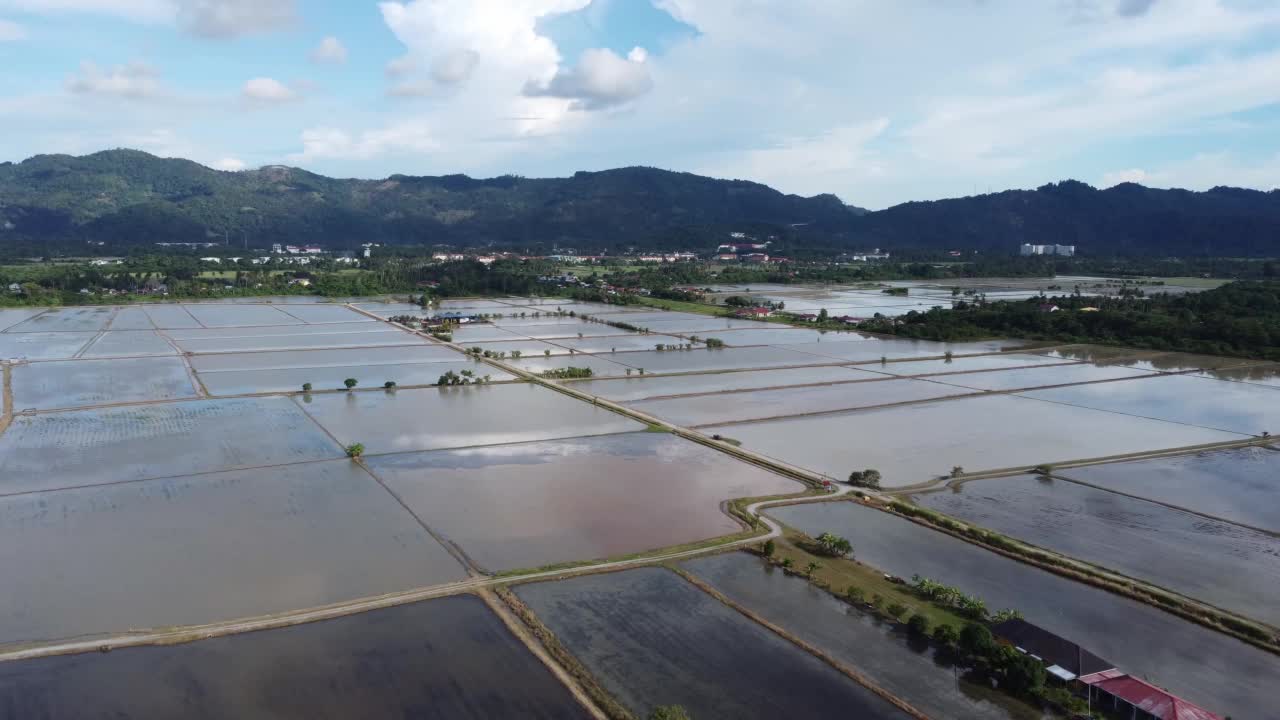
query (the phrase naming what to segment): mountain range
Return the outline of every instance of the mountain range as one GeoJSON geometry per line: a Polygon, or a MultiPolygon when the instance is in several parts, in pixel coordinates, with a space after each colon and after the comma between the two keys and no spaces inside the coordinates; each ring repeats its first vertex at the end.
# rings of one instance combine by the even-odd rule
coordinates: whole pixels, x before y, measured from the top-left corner
{"type": "Polygon", "coordinates": [[[159,158],[136,150],[111,150],[84,156],[39,155],[18,163],[0,163],[0,246],[27,247],[98,242],[115,249],[158,242],[226,241],[232,244],[309,243],[346,249],[364,242],[529,248],[708,248],[735,230],[824,247],[944,250],[957,249],[1010,254],[1023,242],[1073,244],[1084,254],[1271,256],[1280,254],[1280,193],[1220,187],[1204,192],[1153,189],[1129,183],[1102,190],[1074,181],[970,197],[903,204],[870,213],[829,194],[806,197],[784,194],[761,184],[635,166],[557,178],[392,175],[384,179],[337,179],[282,165],[235,172],[217,171],[188,160],[159,158]]]}

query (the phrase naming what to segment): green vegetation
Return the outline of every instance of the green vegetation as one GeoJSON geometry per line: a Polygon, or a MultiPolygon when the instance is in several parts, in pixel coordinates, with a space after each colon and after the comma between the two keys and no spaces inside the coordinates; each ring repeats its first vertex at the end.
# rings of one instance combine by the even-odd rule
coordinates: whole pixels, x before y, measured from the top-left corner
{"type": "Polygon", "coordinates": [[[872,468],[860,471],[852,471],[848,477],[848,481],[852,486],[880,490],[881,472],[872,468]]]}
{"type": "Polygon", "coordinates": [[[691,717],[683,707],[679,705],[666,705],[657,707],[648,715],[649,720],[691,720],[691,717]]]}
{"type": "Polygon", "coordinates": [[[491,382],[490,375],[476,376],[473,370],[465,369],[459,372],[456,372],[452,370],[448,371],[439,377],[435,385],[440,386],[453,386],[482,385],[491,382]]]}
{"type": "Polygon", "coordinates": [[[837,536],[829,532],[823,532],[817,537],[815,542],[818,552],[829,557],[843,558],[849,555],[853,552],[853,548],[849,540],[843,537],[837,536]]]}
{"type": "Polygon", "coordinates": [[[354,443],[345,447],[345,452],[348,457],[354,459],[362,458],[365,448],[362,443],[354,443]]]}
{"type": "Polygon", "coordinates": [[[384,389],[389,389],[387,390],[393,389],[397,387],[397,383],[394,381],[386,381],[383,385],[384,389]]]}
{"type": "Polygon", "coordinates": [[[358,384],[358,380],[354,378],[348,378],[343,381],[344,388],[348,391],[350,391],[355,388],[358,384]]]}
{"type": "Polygon", "coordinates": [[[575,379],[590,378],[593,374],[593,370],[589,368],[575,367],[570,367],[546,370],[540,373],[540,377],[551,379],[575,379]]]}
{"type": "Polygon", "coordinates": [[[705,344],[707,348],[714,349],[722,348],[726,345],[722,339],[712,337],[705,340],[705,344]]]}
{"type": "Polygon", "coordinates": [[[313,387],[312,383],[308,382],[304,382],[302,386],[303,392],[308,392],[308,393],[312,391],[313,387]]]}
{"type": "Polygon", "coordinates": [[[896,318],[876,318],[861,325],[861,329],[913,338],[940,340],[959,340],[996,336],[1018,337],[1026,339],[1114,344],[1153,349],[1280,360],[1280,281],[1241,281],[1196,294],[1142,296],[1140,288],[1119,297],[1088,297],[1076,294],[1014,302],[958,302],[953,310],[933,309],[896,318]]]}

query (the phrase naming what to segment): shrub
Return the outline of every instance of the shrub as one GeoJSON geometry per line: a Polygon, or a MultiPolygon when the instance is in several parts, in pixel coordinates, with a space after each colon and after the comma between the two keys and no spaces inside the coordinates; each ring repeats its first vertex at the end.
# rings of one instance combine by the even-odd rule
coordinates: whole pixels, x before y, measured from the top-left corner
{"type": "Polygon", "coordinates": [[[945,624],[940,624],[934,628],[932,636],[935,642],[940,645],[946,647],[953,647],[959,642],[959,635],[951,625],[945,624]]]}
{"type": "Polygon", "coordinates": [[[929,619],[925,615],[917,613],[911,616],[907,623],[908,630],[914,636],[923,638],[928,636],[931,624],[929,619]]]}
{"type": "Polygon", "coordinates": [[[846,588],[845,595],[849,600],[856,602],[861,602],[865,600],[865,593],[859,586],[851,585],[846,588]]]}
{"type": "Polygon", "coordinates": [[[903,604],[899,602],[894,602],[887,607],[886,612],[894,618],[899,618],[907,612],[908,608],[903,604]]]}
{"type": "Polygon", "coordinates": [[[360,443],[353,443],[345,448],[346,455],[353,459],[362,457],[365,447],[360,443]]]}
{"type": "Polygon", "coordinates": [[[776,550],[775,540],[769,539],[761,546],[761,553],[766,557],[772,557],[776,550]]]}

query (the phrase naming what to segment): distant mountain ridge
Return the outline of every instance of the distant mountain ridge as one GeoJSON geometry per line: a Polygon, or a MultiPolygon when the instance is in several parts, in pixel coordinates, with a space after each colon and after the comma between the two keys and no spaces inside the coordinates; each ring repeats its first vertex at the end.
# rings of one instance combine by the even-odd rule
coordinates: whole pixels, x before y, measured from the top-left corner
{"type": "Polygon", "coordinates": [[[0,163],[0,244],[101,241],[111,246],[227,239],[260,247],[269,242],[313,243],[348,248],[362,242],[598,248],[705,248],[731,230],[774,234],[803,243],[850,248],[970,249],[1008,254],[1023,242],[1073,244],[1089,255],[1124,254],[1254,256],[1280,254],[1280,193],[1218,187],[1206,192],[1152,189],[1129,183],[1102,190],[1074,181],[971,197],[903,204],[871,213],[828,194],[806,197],[785,194],[761,184],[635,166],[552,178],[393,175],[379,180],[330,178],[293,167],[273,166],[238,172],[217,171],[187,160],[159,158],[136,150],[111,150],[84,156],[40,155],[18,163],[0,163]]]}

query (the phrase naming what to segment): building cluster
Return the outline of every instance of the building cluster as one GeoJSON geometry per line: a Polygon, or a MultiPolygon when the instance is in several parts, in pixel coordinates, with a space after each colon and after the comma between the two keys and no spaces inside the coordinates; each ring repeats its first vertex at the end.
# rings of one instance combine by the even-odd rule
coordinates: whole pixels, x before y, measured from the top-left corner
{"type": "Polygon", "coordinates": [[[1130,675],[1077,644],[1017,617],[997,624],[990,629],[997,640],[1041,663],[1052,682],[1066,688],[1087,701],[1090,712],[1098,711],[1119,717],[1146,720],[1224,720],[1219,716],[1142,679],[1130,675]]]}
{"type": "Polygon", "coordinates": [[[1051,244],[1047,245],[1029,244],[1023,243],[1020,248],[1020,256],[1033,256],[1044,255],[1068,257],[1073,257],[1077,248],[1073,245],[1063,245],[1051,244]]]}

